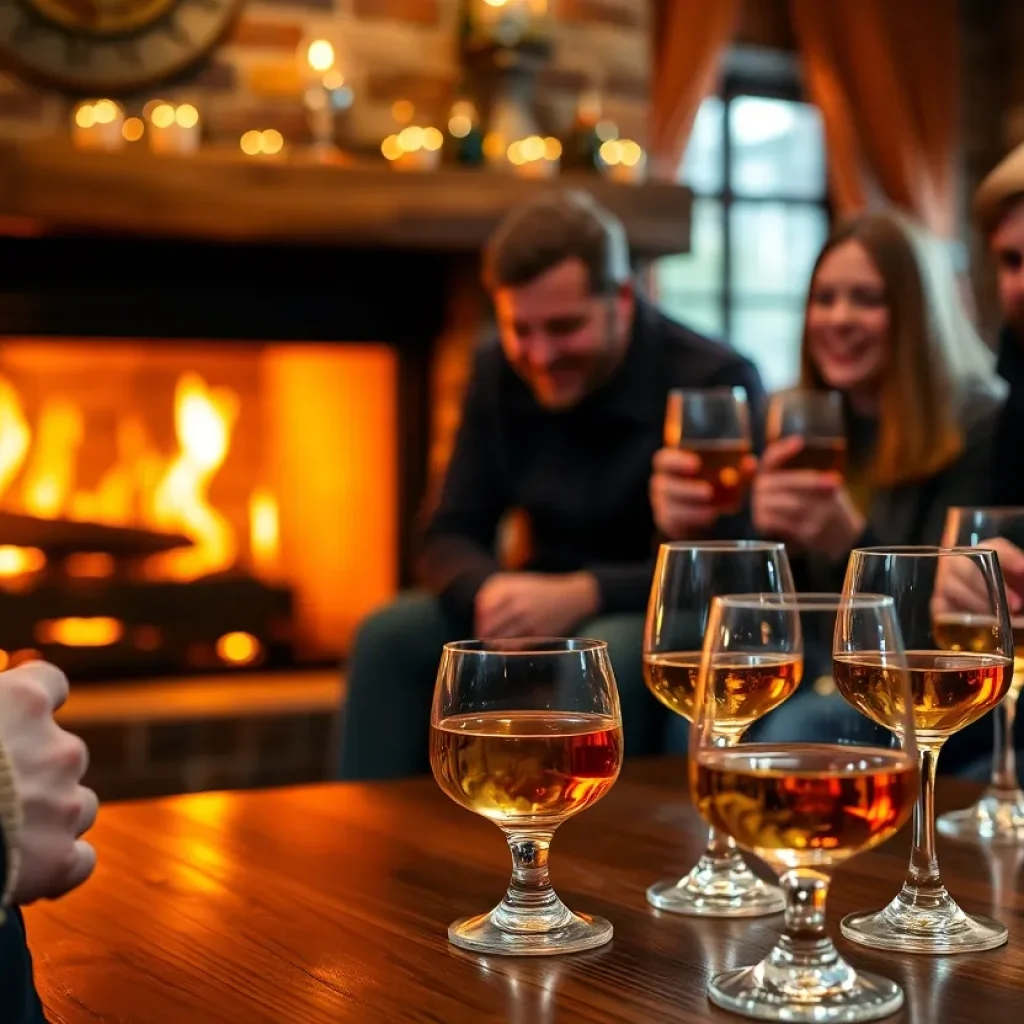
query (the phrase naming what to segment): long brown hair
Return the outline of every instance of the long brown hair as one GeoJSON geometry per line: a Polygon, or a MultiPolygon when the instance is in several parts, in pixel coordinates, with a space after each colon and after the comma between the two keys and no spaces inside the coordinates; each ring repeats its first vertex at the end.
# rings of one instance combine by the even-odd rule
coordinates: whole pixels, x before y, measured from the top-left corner
{"type": "MultiPolygon", "coordinates": [[[[964,389],[969,380],[996,388],[992,355],[974,329],[960,303],[951,265],[938,243],[895,211],[862,214],[836,227],[815,263],[811,289],[823,259],[840,245],[853,240],[863,247],[883,280],[890,319],[889,352],[882,383],[878,411],[878,436],[870,478],[874,486],[892,486],[930,478],[953,462],[963,451],[964,441],[960,418],[964,389]]],[[[828,387],[809,353],[806,312],[801,357],[801,386],[823,390],[828,387]]]]}

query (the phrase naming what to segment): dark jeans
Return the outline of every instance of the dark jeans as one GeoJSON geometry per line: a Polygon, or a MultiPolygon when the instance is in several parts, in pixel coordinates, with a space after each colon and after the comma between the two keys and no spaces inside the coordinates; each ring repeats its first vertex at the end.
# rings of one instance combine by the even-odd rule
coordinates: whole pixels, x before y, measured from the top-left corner
{"type": "Polygon", "coordinates": [[[32,963],[26,941],[24,925],[20,910],[16,908],[7,908],[5,912],[6,919],[0,927],[0,1020],[5,1024],[45,1024],[45,1018],[33,981],[32,963]]]}
{"type": "MultiPolygon", "coordinates": [[[[368,617],[359,627],[348,665],[348,685],[343,709],[338,777],[345,780],[374,780],[403,777],[429,772],[429,721],[434,685],[443,644],[466,637],[430,595],[410,592],[368,617]]],[[[642,674],[643,614],[599,616],[585,622],[575,632],[578,636],[607,641],[616,676],[623,718],[625,751],[628,756],[662,753],[668,746],[679,747],[678,730],[670,727],[671,714],[650,695],[644,684],[642,674]]]]}

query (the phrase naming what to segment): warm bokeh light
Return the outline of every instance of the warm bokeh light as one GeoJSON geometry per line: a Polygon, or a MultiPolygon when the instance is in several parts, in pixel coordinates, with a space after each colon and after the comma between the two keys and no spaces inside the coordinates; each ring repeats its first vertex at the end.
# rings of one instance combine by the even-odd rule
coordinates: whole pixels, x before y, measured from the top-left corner
{"type": "Polygon", "coordinates": [[[394,120],[400,124],[408,124],[412,119],[414,115],[414,106],[411,101],[403,98],[392,103],[391,114],[394,120]]]}
{"type": "Polygon", "coordinates": [[[44,553],[41,549],[20,547],[9,545],[0,545],[0,577],[6,578],[18,576],[39,571],[46,566],[46,558],[44,553]]]}
{"type": "Polygon", "coordinates": [[[546,137],[544,140],[544,155],[546,159],[554,161],[560,159],[562,154],[563,148],[560,140],[554,137],[546,137]]]}
{"type": "Polygon", "coordinates": [[[259,658],[262,652],[262,645],[257,638],[248,633],[242,632],[232,632],[222,636],[217,640],[215,649],[220,660],[226,663],[241,666],[251,664],[259,658]]]}
{"type": "Polygon", "coordinates": [[[110,646],[117,643],[124,635],[124,625],[120,620],[110,617],[69,617],[57,619],[44,620],[37,623],[34,631],[35,639],[42,644],[76,647],[95,647],[110,646]]]}
{"type": "Polygon", "coordinates": [[[251,130],[244,133],[240,139],[240,147],[243,153],[247,155],[254,156],[260,153],[262,146],[262,139],[261,132],[255,130],[251,130]]]}
{"type": "Polygon", "coordinates": [[[280,153],[284,145],[284,139],[282,133],[275,129],[266,129],[261,134],[261,149],[264,154],[273,155],[280,153]]]}
{"type": "Polygon", "coordinates": [[[418,126],[408,126],[401,131],[398,135],[398,140],[399,144],[403,150],[409,152],[417,150],[423,147],[424,141],[424,129],[418,126]]]}
{"type": "Polygon", "coordinates": [[[171,104],[163,103],[154,108],[151,115],[151,120],[154,126],[161,128],[166,128],[171,126],[175,120],[175,109],[171,104]]]}
{"type": "Polygon", "coordinates": [[[610,141],[618,138],[618,129],[616,124],[609,120],[601,120],[596,125],[594,131],[598,138],[602,141],[610,141]]]}
{"type": "Polygon", "coordinates": [[[332,90],[340,89],[345,83],[344,75],[338,69],[332,69],[325,74],[322,81],[323,86],[327,89],[332,90]]]}
{"type": "Polygon", "coordinates": [[[449,119],[448,126],[449,131],[452,136],[458,138],[466,138],[472,129],[472,122],[469,117],[463,114],[455,114],[449,119]]]}
{"type": "Polygon", "coordinates": [[[97,124],[111,124],[116,120],[119,112],[119,108],[113,101],[106,99],[101,99],[94,104],[93,109],[94,118],[97,124]]]}
{"type": "Polygon", "coordinates": [[[307,53],[307,57],[310,67],[317,72],[326,72],[333,67],[335,60],[335,53],[333,45],[327,40],[319,39],[310,43],[307,53]]]}
{"type": "Polygon", "coordinates": [[[139,117],[131,117],[126,119],[122,127],[122,134],[126,141],[133,142],[139,141],[143,136],[145,128],[144,123],[139,117]]]}
{"type": "Polygon", "coordinates": [[[503,138],[499,132],[488,132],[485,136],[483,142],[483,151],[485,156],[490,159],[496,159],[506,152],[507,148],[503,138]]]}
{"type": "Polygon", "coordinates": [[[197,108],[190,104],[183,104],[175,110],[175,120],[178,125],[184,128],[191,128],[196,126],[199,121],[199,114],[197,108]]]}
{"type": "Polygon", "coordinates": [[[441,149],[443,145],[443,134],[436,128],[431,126],[424,129],[423,134],[423,147],[428,150],[432,151],[436,151],[441,149]]]}
{"type": "Polygon", "coordinates": [[[381,147],[381,151],[385,158],[391,161],[399,159],[404,152],[396,134],[391,134],[382,141],[381,147]]]}
{"type": "Polygon", "coordinates": [[[87,103],[79,106],[75,112],[75,121],[78,127],[85,129],[93,127],[96,122],[95,114],[93,105],[87,103]]]}

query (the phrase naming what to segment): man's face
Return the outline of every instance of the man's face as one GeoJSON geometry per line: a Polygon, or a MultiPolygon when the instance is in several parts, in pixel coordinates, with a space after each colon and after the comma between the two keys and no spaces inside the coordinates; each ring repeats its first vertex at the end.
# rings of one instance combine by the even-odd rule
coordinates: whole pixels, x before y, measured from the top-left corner
{"type": "Polygon", "coordinates": [[[586,267],[576,258],[563,261],[526,285],[497,288],[494,297],[503,350],[513,368],[529,386],[539,404],[550,409],[565,409],[576,405],[613,375],[624,354],[629,340],[634,302],[631,286],[625,285],[616,296],[592,296],[586,267]]]}
{"type": "Polygon", "coordinates": [[[990,238],[990,246],[996,261],[999,299],[1005,317],[1018,331],[1024,333],[1024,198],[1016,202],[1005,214],[990,238]]]}

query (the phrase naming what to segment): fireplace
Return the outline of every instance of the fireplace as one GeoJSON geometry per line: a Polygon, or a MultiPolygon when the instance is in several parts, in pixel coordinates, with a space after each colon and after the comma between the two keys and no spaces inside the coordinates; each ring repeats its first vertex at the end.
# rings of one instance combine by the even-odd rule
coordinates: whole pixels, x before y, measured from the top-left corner
{"type": "Polygon", "coordinates": [[[63,237],[1,240],[0,318],[0,664],[42,655],[81,680],[335,663],[343,657],[359,619],[410,580],[410,542],[428,471],[430,360],[444,321],[449,261],[422,254],[279,245],[229,245],[114,238],[63,237]]]}

